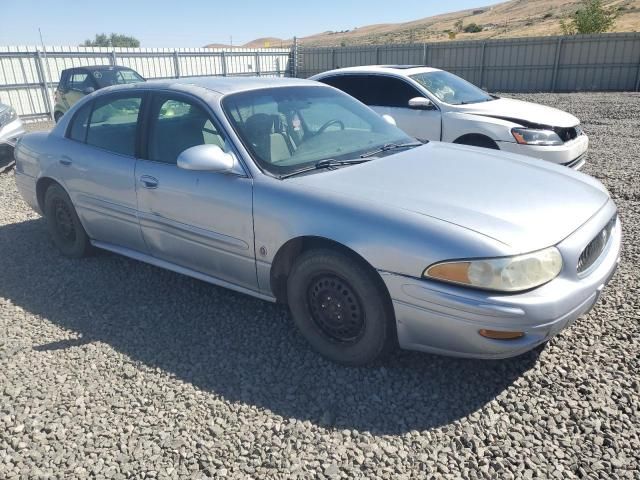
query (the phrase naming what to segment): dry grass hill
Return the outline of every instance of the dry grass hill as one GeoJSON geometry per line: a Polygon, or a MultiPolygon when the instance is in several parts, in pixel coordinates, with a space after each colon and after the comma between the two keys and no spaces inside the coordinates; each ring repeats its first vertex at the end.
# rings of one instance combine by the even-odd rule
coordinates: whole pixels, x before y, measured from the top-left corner
{"type": "MultiPolygon", "coordinates": [[[[299,43],[306,46],[344,46],[374,44],[449,41],[449,31],[456,31],[455,23],[461,20],[465,26],[473,22],[482,27],[482,32],[472,33],[456,33],[456,40],[505,38],[552,35],[561,34],[560,19],[577,9],[581,0],[513,0],[493,5],[434,16],[403,23],[380,24],[364,26],[341,32],[328,31],[300,38],[299,43]]],[[[611,0],[604,3],[608,6],[615,6],[621,10],[613,31],[640,31],[640,0],[611,0]]],[[[259,38],[242,46],[255,48],[288,46],[292,43],[292,39],[259,38]]]]}

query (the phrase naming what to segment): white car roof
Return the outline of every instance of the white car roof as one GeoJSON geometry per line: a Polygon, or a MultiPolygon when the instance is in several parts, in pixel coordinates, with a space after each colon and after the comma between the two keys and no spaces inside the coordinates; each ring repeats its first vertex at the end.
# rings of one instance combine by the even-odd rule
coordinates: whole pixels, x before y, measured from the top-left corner
{"type": "Polygon", "coordinates": [[[326,76],[353,73],[381,73],[392,74],[400,76],[408,76],[421,73],[425,73],[437,71],[442,71],[439,69],[430,67],[413,65],[372,65],[370,66],[366,66],[348,67],[336,69],[322,73],[312,77],[310,79],[322,78],[326,76]]]}

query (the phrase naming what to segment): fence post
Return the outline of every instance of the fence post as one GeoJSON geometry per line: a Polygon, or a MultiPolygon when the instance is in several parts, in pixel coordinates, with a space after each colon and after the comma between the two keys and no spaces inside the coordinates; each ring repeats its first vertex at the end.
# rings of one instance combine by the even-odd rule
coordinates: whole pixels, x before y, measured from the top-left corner
{"type": "Polygon", "coordinates": [[[376,58],[376,65],[380,65],[381,64],[380,55],[380,48],[379,46],[375,48],[376,58]]]}
{"type": "Polygon", "coordinates": [[[639,91],[640,87],[640,58],[638,61],[638,65],[636,73],[635,90],[637,92],[639,91]]]}
{"type": "Polygon", "coordinates": [[[174,50],[173,55],[174,66],[175,74],[175,78],[180,78],[181,74],[180,70],[180,66],[179,55],[177,50],[174,50]]]}
{"type": "Polygon", "coordinates": [[[552,76],[551,92],[555,92],[558,73],[559,63],[561,50],[563,39],[561,36],[558,40],[556,48],[555,58],[552,76]]]}
{"type": "Polygon", "coordinates": [[[479,84],[480,88],[486,89],[484,85],[484,78],[485,60],[485,56],[486,42],[483,42],[482,45],[481,55],[480,66],[479,84]]]}
{"type": "Polygon", "coordinates": [[[223,73],[223,76],[227,76],[227,71],[226,54],[224,50],[221,53],[221,57],[223,73]]]}
{"type": "Polygon", "coordinates": [[[255,54],[256,69],[255,70],[256,74],[258,77],[261,76],[260,57],[259,53],[257,51],[255,54]]]}
{"type": "Polygon", "coordinates": [[[117,64],[117,60],[116,53],[115,49],[111,51],[110,58],[110,62],[112,66],[116,66],[117,64]]]}
{"type": "Polygon", "coordinates": [[[46,71],[44,67],[40,50],[36,50],[36,62],[38,75],[46,107],[51,120],[54,120],[54,115],[52,102],[49,91],[49,83],[47,78],[46,71]]]}
{"type": "Polygon", "coordinates": [[[423,43],[423,64],[424,66],[428,66],[428,48],[427,43],[423,43]]]}
{"type": "Polygon", "coordinates": [[[336,57],[336,53],[337,53],[335,48],[333,48],[332,51],[332,69],[336,69],[337,67],[336,63],[337,63],[336,57]]]}
{"type": "Polygon", "coordinates": [[[296,36],[294,36],[293,41],[293,48],[291,53],[292,55],[291,64],[292,62],[291,68],[292,76],[295,78],[299,77],[298,76],[298,64],[299,56],[298,58],[299,53],[298,46],[298,40],[296,36]]]}

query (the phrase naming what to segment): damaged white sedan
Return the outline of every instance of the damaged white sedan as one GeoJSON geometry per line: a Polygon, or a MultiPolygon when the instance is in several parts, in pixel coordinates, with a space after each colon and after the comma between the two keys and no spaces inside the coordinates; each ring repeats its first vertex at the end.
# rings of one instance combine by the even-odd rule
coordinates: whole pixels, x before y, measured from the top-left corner
{"type": "Polygon", "coordinates": [[[499,97],[490,94],[452,73],[429,67],[393,65],[345,68],[316,75],[312,79],[339,88],[372,108],[379,114],[391,116],[402,130],[420,140],[441,141],[502,150],[541,159],[577,169],[584,165],[589,140],[576,117],[564,111],[537,104],[499,97]]]}

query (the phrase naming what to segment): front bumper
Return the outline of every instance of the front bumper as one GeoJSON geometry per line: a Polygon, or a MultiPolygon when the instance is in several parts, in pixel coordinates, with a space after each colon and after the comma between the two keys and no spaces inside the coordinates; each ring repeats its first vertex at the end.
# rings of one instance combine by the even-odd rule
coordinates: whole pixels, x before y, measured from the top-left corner
{"type": "Polygon", "coordinates": [[[16,119],[0,128],[0,145],[6,144],[14,148],[18,140],[26,131],[22,122],[19,117],[16,119]]]}
{"type": "Polygon", "coordinates": [[[558,146],[543,146],[523,145],[513,142],[499,142],[499,148],[504,151],[528,156],[537,158],[557,164],[566,166],[578,170],[584,165],[589,142],[588,136],[583,134],[575,139],[558,146]]]}
{"type": "Polygon", "coordinates": [[[547,284],[528,292],[513,294],[487,292],[384,272],[380,272],[391,296],[396,318],[399,344],[403,348],[453,356],[492,359],[512,357],[530,350],[550,339],[593,307],[618,266],[621,241],[621,227],[618,219],[606,248],[586,276],[580,278],[576,272],[576,260],[582,250],[616,212],[611,201],[587,224],[557,246],[565,259],[563,270],[557,278],[547,284]],[[515,340],[493,340],[479,335],[481,329],[525,332],[524,336],[515,340]]]}

